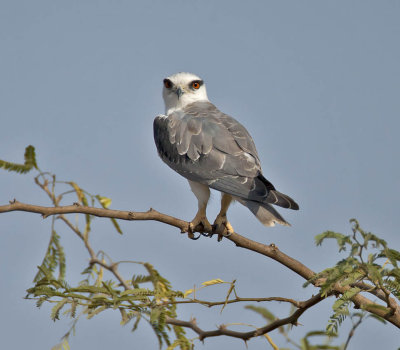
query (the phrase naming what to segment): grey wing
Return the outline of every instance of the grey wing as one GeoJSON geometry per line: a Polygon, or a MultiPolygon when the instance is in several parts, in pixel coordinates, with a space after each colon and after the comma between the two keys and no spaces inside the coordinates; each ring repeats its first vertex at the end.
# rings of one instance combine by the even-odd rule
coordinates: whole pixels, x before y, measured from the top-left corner
{"type": "Polygon", "coordinates": [[[196,102],[186,107],[183,111],[173,113],[166,117],[157,117],[154,122],[154,137],[160,157],[173,169],[189,180],[202,183],[222,192],[238,197],[259,202],[268,202],[287,207],[291,206],[285,201],[281,202],[276,196],[270,197],[276,188],[262,176],[259,158],[253,141],[246,129],[233,118],[220,112],[214,105],[208,102],[196,102]]]}

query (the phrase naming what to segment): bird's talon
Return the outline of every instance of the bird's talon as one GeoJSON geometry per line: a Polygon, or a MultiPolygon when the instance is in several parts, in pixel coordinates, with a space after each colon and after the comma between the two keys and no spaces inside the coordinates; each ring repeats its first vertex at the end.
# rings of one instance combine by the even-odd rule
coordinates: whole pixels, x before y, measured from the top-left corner
{"type": "Polygon", "coordinates": [[[200,226],[202,227],[199,231],[203,233],[204,232],[209,233],[207,232],[212,232],[212,227],[206,217],[195,217],[189,224],[189,231],[191,232],[195,232],[196,227],[200,226]]]}
{"type": "Polygon", "coordinates": [[[215,221],[214,222],[213,229],[213,233],[218,234],[218,241],[221,241],[223,237],[227,237],[231,236],[234,231],[233,227],[232,226],[229,222],[226,217],[226,215],[218,215],[215,221]]]}
{"type": "Polygon", "coordinates": [[[200,238],[201,234],[200,233],[197,237],[192,233],[194,232],[188,232],[188,238],[192,240],[198,240],[200,238]]]}
{"type": "Polygon", "coordinates": [[[213,235],[213,234],[211,231],[210,233],[204,232],[200,232],[201,235],[205,237],[211,238],[213,235]]]}
{"type": "Polygon", "coordinates": [[[227,234],[226,237],[230,236],[230,234],[231,236],[233,232],[234,234],[234,230],[231,224],[227,221],[225,224],[227,230],[227,234]]]}
{"type": "Polygon", "coordinates": [[[222,236],[226,237],[230,237],[233,233],[234,232],[230,232],[228,231],[222,236]]]}

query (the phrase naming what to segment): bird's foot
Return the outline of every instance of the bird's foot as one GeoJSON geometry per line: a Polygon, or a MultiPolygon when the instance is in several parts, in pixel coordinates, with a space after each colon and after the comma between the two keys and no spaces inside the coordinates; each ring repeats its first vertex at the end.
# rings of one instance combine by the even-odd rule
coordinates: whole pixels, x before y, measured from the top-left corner
{"type": "Polygon", "coordinates": [[[214,222],[213,227],[213,233],[218,234],[218,241],[221,241],[223,237],[229,237],[233,232],[234,234],[234,230],[232,226],[227,219],[226,215],[218,215],[214,222]]]}
{"type": "Polygon", "coordinates": [[[212,231],[212,225],[211,225],[206,217],[207,216],[197,214],[193,220],[189,223],[189,233],[193,233],[194,232],[196,227],[198,226],[202,226],[202,229],[198,231],[202,232],[206,232],[211,233],[212,231]]]}

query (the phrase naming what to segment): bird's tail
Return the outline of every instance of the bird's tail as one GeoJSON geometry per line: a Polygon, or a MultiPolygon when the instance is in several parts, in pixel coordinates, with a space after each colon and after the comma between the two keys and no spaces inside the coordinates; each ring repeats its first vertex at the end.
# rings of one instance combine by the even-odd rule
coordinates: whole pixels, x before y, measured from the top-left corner
{"type": "Polygon", "coordinates": [[[265,202],[280,206],[281,207],[294,210],[298,210],[299,208],[298,204],[290,197],[276,190],[274,186],[273,186],[261,173],[257,175],[256,182],[257,180],[261,181],[268,191],[268,195],[266,199],[262,201],[265,202]]]}
{"type": "Polygon", "coordinates": [[[291,225],[268,203],[261,203],[253,201],[241,199],[240,197],[235,199],[248,208],[257,218],[263,225],[268,226],[275,226],[275,223],[278,223],[282,225],[289,226],[291,225]]]}

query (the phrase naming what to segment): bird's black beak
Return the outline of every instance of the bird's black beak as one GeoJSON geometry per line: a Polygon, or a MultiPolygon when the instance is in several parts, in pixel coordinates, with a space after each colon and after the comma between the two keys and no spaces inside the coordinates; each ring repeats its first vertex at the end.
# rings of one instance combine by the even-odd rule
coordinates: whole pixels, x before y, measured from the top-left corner
{"type": "Polygon", "coordinates": [[[180,98],[184,93],[181,88],[178,88],[176,91],[176,93],[178,97],[179,100],[180,98]]]}

